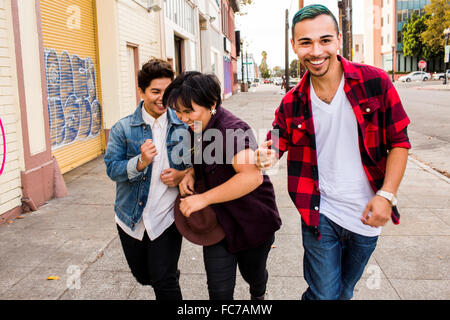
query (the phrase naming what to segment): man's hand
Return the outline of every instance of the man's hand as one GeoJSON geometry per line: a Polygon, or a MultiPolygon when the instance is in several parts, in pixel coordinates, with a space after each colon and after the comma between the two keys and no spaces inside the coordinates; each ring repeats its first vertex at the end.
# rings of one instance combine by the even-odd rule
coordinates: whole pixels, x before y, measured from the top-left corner
{"type": "Polygon", "coordinates": [[[170,187],[177,187],[184,177],[185,174],[184,171],[180,171],[172,168],[168,169],[166,169],[162,171],[160,178],[163,183],[170,187]]]}
{"type": "Polygon", "coordinates": [[[375,195],[370,201],[367,205],[365,209],[361,218],[362,223],[373,227],[377,227],[384,226],[389,220],[391,216],[392,208],[388,200],[382,197],[375,195]]]}
{"type": "Polygon", "coordinates": [[[138,162],[137,166],[137,170],[140,171],[144,170],[147,166],[151,164],[154,158],[158,153],[156,149],[156,147],[151,139],[147,139],[140,147],[141,151],[141,159],[143,163],[138,162]]]}
{"type": "Polygon", "coordinates": [[[208,206],[209,204],[207,201],[206,197],[202,194],[197,194],[195,195],[189,196],[185,198],[181,198],[180,205],[180,210],[185,217],[189,217],[191,214],[204,208],[208,206]]]}
{"type": "Polygon", "coordinates": [[[275,151],[268,148],[272,145],[272,140],[268,140],[268,141],[263,142],[260,146],[255,152],[255,164],[259,170],[267,170],[271,168],[278,160],[278,158],[275,151]]]}
{"type": "Polygon", "coordinates": [[[192,168],[187,170],[184,176],[184,177],[179,184],[180,195],[183,197],[194,194],[194,188],[195,180],[194,171],[192,168]]]}

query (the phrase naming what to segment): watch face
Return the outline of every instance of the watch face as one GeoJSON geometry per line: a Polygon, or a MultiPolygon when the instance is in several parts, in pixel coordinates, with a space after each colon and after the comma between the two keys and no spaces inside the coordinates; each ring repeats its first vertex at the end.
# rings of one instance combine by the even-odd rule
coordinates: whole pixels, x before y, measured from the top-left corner
{"type": "Polygon", "coordinates": [[[392,206],[396,206],[397,204],[397,199],[394,197],[393,197],[391,202],[392,204],[392,206]]]}

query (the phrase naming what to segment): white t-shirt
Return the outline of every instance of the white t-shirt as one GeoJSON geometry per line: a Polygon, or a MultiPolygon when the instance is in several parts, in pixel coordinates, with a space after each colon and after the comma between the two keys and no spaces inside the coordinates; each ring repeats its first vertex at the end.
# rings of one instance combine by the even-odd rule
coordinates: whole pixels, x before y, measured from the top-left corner
{"type": "Polygon", "coordinates": [[[134,232],[115,215],[116,222],[127,234],[136,239],[142,240],[146,229],[151,241],[160,236],[165,230],[173,224],[174,220],[174,203],[178,193],[178,187],[170,188],[162,182],[160,176],[163,170],[170,168],[166,147],[167,127],[168,125],[167,112],[155,119],[142,108],[142,116],[145,123],[151,126],[152,134],[152,140],[157,150],[158,154],[153,160],[152,172],[151,175],[150,188],[146,205],[143,211],[142,218],[136,226],[134,232]]]}
{"type": "Polygon", "coordinates": [[[367,204],[374,195],[363,168],[359,146],[357,121],[351,105],[346,96],[344,89],[345,80],[343,75],[338,89],[331,103],[327,104],[318,98],[314,90],[312,82],[310,84],[312,111],[315,130],[318,161],[319,181],[319,189],[321,194],[320,207],[320,212],[340,226],[352,232],[365,236],[378,236],[381,232],[381,227],[376,228],[363,224],[360,219],[367,204]]]}

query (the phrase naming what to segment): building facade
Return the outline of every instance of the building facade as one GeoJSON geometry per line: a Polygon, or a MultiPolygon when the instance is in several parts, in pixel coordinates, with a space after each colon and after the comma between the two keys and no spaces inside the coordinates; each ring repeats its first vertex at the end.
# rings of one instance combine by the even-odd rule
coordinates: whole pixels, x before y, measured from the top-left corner
{"type": "Polygon", "coordinates": [[[21,114],[19,103],[17,72],[15,54],[15,42],[13,23],[13,14],[11,5],[4,0],[0,4],[0,162],[0,224],[16,216],[22,212],[21,207],[22,203],[21,174],[25,169],[21,121],[21,114]]]}
{"type": "Polygon", "coordinates": [[[254,58],[253,54],[241,52],[241,56],[238,57],[237,62],[237,78],[239,82],[243,81],[244,83],[247,82],[251,83],[255,82],[255,80],[259,78],[258,69],[258,67],[254,59],[254,58]]]}
{"type": "MultiPolygon", "coordinates": [[[[364,35],[365,55],[365,63],[373,65],[382,68],[387,71],[394,71],[400,73],[406,73],[418,70],[418,61],[423,57],[411,56],[406,56],[403,54],[402,35],[402,28],[414,14],[421,16],[425,14],[425,6],[430,3],[430,0],[365,0],[365,31],[364,35]]],[[[427,71],[431,72],[442,71],[444,67],[442,59],[437,58],[427,63],[427,71]]]]}
{"type": "Polygon", "coordinates": [[[363,41],[365,50],[364,51],[364,60],[366,64],[382,68],[381,51],[381,4],[382,0],[365,0],[365,4],[364,19],[365,22],[364,27],[364,37],[363,41]]]}
{"type": "MultiPolygon", "coordinates": [[[[213,73],[218,77],[223,85],[224,82],[224,67],[222,62],[223,50],[223,42],[221,16],[221,9],[219,0],[198,0],[199,20],[199,26],[200,60],[201,68],[198,70],[204,73],[213,73]]],[[[222,92],[224,92],[224,86],[222,85],[222,92]]]]}
{"type": "Polygon", "coordinates": [[[353,61],[356,62],[361,63],[365,63],[364,56],[364,35],[362,34],[354,34],[352,43],[353,49],[353,55],[352,53],[353,61]]]}
{"type": "Polygon", "coordinates": [[[148,10],[148,2],[141,0],[123,0],[107,1],[97,0],[97,12],[102,13],[97,16],[98,30],[98,38],[100,73],[102,81],[101,87],[103,102],[103,119],[106,142],[108,138],[109,131],[115,122],[133,112],[140,100],[137,88],[137,74],[143,64],[152,58],[165,58],[165,52],[162,21],[163,21],[163,12],[161,7],[156,9],[148,10]]]}
{"type": "Polygon", "coordinates": [[[53,197],[64,196],[67,192],[62,175],[102,154],[106,148],[109,130],[119,119],[133,112],[140,100],[137,88],[137,74],[143,63],[152,58],[162,58],[171,62],[178,75],[181,71],[194,70],[215,73],[222,83],[222,93],[235,91],[233,80],[237,66],[233,66],[236,56],[234,41],[234,1],[226,2],[228,6],[222,15],[221,2],[216,0],[10,0],[0,2],[0,224],[13,218],[25,210],[35,210],[53,197]],[[228,18],[226,32],[222,31],[223,16],[228,18]],[[224,56],[230,60],[230,66],[225,64],[224,56]]]}
{"type": "Polygon", "coordinates": [[[222,0],[221,12],[222,28],[224,44],[224,53],[223,57],[224,69],[224,91],[225,99],[238,91],[237,70],[237,55],[236,46],[241,44],[236,44],[235,29],[235,13],[239,11],[239,6],[237,0],[222,0]]]}

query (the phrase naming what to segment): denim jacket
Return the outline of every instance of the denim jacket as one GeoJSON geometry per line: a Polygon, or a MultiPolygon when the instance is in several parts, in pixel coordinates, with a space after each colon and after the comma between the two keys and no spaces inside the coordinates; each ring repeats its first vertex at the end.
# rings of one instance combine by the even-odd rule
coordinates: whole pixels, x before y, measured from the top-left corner
{"type": "MultiPolygon", "coordinates": [[[[152,168],[152,163],[140,173],[136,168],[140,152],[140,146],[148,139],[152,139],[152,134],[151,127],[145,123],[142,117],[142,100],[134,113],[120,120],[111,128],[107,148],[104,159],[106,166],[107,175],[116,183],[116,198],[114,208],[117,217],[134,231],[136,225],[141,219],[143,210],[146,205],[150,187],[152,168]]],[[[184,170],[186,167],[183,161],[183,153],[182,142],[189,137],[187,126],[180,121],[173,110],[167,109],[168,128],[168,132],[166,140],[166,145],[170,167],[179,170],[184,170]]]]}

